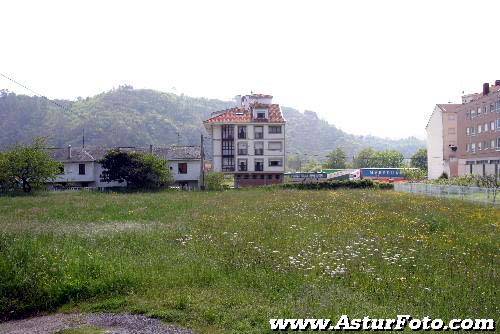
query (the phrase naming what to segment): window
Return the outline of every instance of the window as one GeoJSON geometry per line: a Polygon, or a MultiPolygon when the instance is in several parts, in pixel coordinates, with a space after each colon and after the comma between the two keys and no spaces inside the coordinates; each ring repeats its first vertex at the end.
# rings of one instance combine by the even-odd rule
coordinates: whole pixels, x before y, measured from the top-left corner
{"type": "Polygon", "coordinates": [[[264,143],[262,142],[255,142],[254,145],[254,154],[257,155],[263,155],[264,151],[264,143]]]}
{"type": "Polygon", "coordinates": [[[234,142],[232,141],[222,141],[222,155],[225,156],[233,156],[234,154],[234,142]]]}
{"type": "Polygon", "coordinates": [[[455,130],[456,132],[455,128],[448,128],[448,134],[455,134],[455,130]]]}
{"type": "Polygon", "coordinates": [[[248,147],[247,142],[239,142],[238,145],[238,155],[247,155],[248,153],[248,147]]]}
{"type": "Polygon", "coordinates": [[[471,145],[471,152],[474,153],[476,152],[476,145],[477,144],[473,143],[471,145]]]}
{"type": "Polygon", "coordinates": [[[490,112],[494,112],[495,110],[495,105],[494,104],[490,104],[490,112]]]}
{"type": "Polygon", "coordinates": [[[471,135],[474,136],[475,134],[475,127],[471,127],[471,135]]]}
{"type": "Polygon", "coordinates": [[[264,170],[263,166],[264,166],[263,160],[261,159],[255,159],[255,171],[262,171],[264,170]]]}
{"type": "Polygon", "coordinates": [[[475,110],[471,110],[471,118],[475,118],[476,115],[476,111],[475,110]]]}
{"type": "Polygon", "coordinates": [[[487,150],[489,147],[489,142],[488,141],[484,141],[483,144],[483,150],[487,150]]]}
{"type": "Polygon", "coordinates": [[[496,150],[500,150],[500,136],[498,139],[497,137],[496,146],[496,150]]]}
{"type": "Polygon", "coordinates": [[[470,134],[470,129],[468,126],[466,129],[466,135],[469,136],[470,134]]]}
{"type": "Polygon", "coordinates": [[[482,131],[482,125],[478,125],[477,132],[479,135],[482,131]]]}
{"type": "Polygon", "coordinates": [[[495,140],[491,140],[490,145],[490,146],[493,150],[495,147],[495,140]]]}
{"type": "Polygon", "coordinates": [[[254,112],[254,118],[259,119],[266,119],[267,117],[267,109],[255,109],[254,112]]]}
{"type": "Polygon", "coordinates": [[[238,159],[238,171],[247,171],[247,159],[238,159]]]}
{"type": "Polygon", "coordinates": [[[178,163],[178,173],[181,174],[187,174],[187,168],[188,170],[187,163],[178,163]]]}
{"type": "Polygon", "coordinates": [[[269,162],[269,166],[272,167],[278,167],[283,165],[283,163],[282,159],[270,159],[269,162]]]}
{"type": "Polygon", "coordinates": [[[466,119],[470,119],[471,117],[471,113],[472,112],[468,111],[466,113],[466,119]]]}
{"type": "Polygon", "coordinates": [[[497,119],[496,122],[496,130],[499,131],[500,129],[500,119],[497,119]]]}
{"type": "Polygon", "coordinates": [[[272,179],[272,174],[268,174],[267,177],[267,179],[270,179],[268,180],[272,179]]]}
{"type": "Polygon", "coordinates": [[[263,139],[263,127],[261,126],[255,126],[254,129],[254,139],[263,139]]]}
{"type": "Polygon", "coordinates": [[[493,131],[494,131],[495,127],[495,123],[493,120],[490,124],[490,130],[493,131]]]}
{"type": "Polygon", "coordinates": [[[246,126],[238,126],[238,139],[246,139],[247,135],[246,137],[247,130],[246,126]]]}
{"type": "Polygon", "coordinates": [[[477,146],[478,151],[482,150],[482,142],[479,142],[477,146]]]}
{"type": "Polygon", "coordinates": [[[282,142],[269,142],[268,145],[268,149],[274,151],[282,151],[282,142]]]}
{"type": "Polygon", "coordinates": [[[224,157],[222,160],[222,171],[228,172],[229,171],[234,171],[234,158],[230,157],[224,157]]]}
{"type": "Polygon", "coordinates": [[[276,174],[275,177],[276,180],[280,180],[281,176],[280,174],[276,174]]]}
{"type": "Polygon", "coordinates": [[[268,132],[271,134],[281,134],[282,132],[282,127],[280,126],[269,126],[268,132]]]}
{"type": "Polygon", "coordinates": [[[222,128],[222,139],[234,139],[234,127],[231,125],[223,125],[222,128]]]}
{"type": "Polygon", "coordinates": [[[484,132],[487,132],[488,130],[488,123],[485,123],[484,126],[484,132]]]}
{"type": "Polygon", "coordinates": [[[466,144],[466,152],[470,152],[470,144],[466,144]]]}
{"type": "Polygon", "coordinates": [[[86,170],[85,169],[85,164],[79,164],[79,175],[85,175],[86,170]]]}
{"type": "Polygon", "coordinates": [[[477,111],[477,116],[480,116],[482,112],[482,108],[479,107],[477,111]]]}

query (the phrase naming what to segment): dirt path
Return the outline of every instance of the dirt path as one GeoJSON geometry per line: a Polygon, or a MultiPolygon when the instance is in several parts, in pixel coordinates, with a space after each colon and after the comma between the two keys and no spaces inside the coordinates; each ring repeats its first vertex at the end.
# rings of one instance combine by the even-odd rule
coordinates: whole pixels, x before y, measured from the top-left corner
{"type": "Polygon", "coordinates": [[[146,317],[141,315],[119,314],[111,314],[104,313],[100,314],[58,314],[38,317],[8,322],[0,324],[0,334],[51,334],[60,332],[64,333],[64,330],[80,328],[94,328],[97,330],[88,333],[125,334],[194,334],[189,330],[180,328],[165,324],[159,320],[146,317]]]}

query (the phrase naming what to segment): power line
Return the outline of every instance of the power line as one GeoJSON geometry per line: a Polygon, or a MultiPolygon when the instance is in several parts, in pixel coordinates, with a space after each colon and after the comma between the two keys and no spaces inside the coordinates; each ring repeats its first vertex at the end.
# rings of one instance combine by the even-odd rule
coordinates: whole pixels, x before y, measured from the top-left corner
{"type": "Polygon", "coordinates": [[[37,92],[23,84],[8,76],[2,73],[0,73],[0,77],[1,76],[12,82],[17,85],[23,88],[37,96],[38,96],[59,107],[60,108],[67,111],[71,111],[70,109],[63,105],[55,101],[49,99],[45,96],[44,95],[37,92]]]}

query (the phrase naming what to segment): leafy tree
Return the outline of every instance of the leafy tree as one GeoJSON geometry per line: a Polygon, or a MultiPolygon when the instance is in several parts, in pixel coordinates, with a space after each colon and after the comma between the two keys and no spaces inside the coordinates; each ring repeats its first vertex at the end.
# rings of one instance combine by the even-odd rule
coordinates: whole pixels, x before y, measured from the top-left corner
{"type": "Polygon", "coordinates": [[[394,168],[403,167],[404,157],[402,153],[395,150],[376,151],[371,148],[367,148],[360,151],[358,155],[354,159],[354,166],[357,168],[367,168],[371,167],[376,168],[394,168]]]}
{"type": "Polygon", "coordinates": [[[289,155],[287,158],[287,162],[286,164],[287,170],[294,171],[299,171],[301,167],[301,163],[300,158],[298,155],[289,155]]]}
{"type": "Polygon", "coordinates": [[[422,181],[427,179],[427,175],[426,170],[420,169],[408,168],[403,170],[403,173],[406,179],[412,182],[422,181]]]}
{"type": "Polygon", "coordinates": [[[172,177],[166,161],[152,154],[148,154],[136,152],[127,152],[117,149],[109,151],[99,162],[102,164],[103,171],[101,175],[101,181],[108,182],[116,181],[120,183],[127,182],[127,187],[136,189],[145,188],[159,188],[170,184],[172,177]]]}
{"type": "Polygon", "coordinates": [[[412,156],[411,161],[411,167],[420,168],[418,169],[427,170],[428,163],[427,162],[427,149],[423,148],[421,149],[420,149],[412,156]]]}
{"type": "Polygon", "coordinates": [[[215,191],[219,191],[224,189],[224,174],[219,172],[211,172],[207,174],[205,178],[207,190],[215,191]]]}
{"type": "Polygon", "coordinates": [[[322,166],[317,160],[313,159],[311,159],[303,166],[302,170],[308,172],[316,172],[320,171],[323,167],[322,166]]]}
{"type": "Polygon", "coordinates": [[[12,149],[4,153],[0,157],[0,182],[2,190],[12,189],[14,190],[20,187],[27,193],[31,192],[33,188],[40,188],[47,182],[54,179],[59,172],[61,164],[53,159],[44,149],[45,141],[43,138],[36,138],[31,145],[17,145],[12,149]]]}
{"type": "Polygon", "coordinates": [[[347,158],[346,153],[340,148],[338,148],[329,154],[328,153],[326,165],[327,168],[338,169],[343,169],[347,167],[347,158]]]}
{"type": "Polygon", "coordinates": [[[376,167],[372,165],[373,163],[373,156],[375,155],[376,151],[372,148],[366,148],[361,150],[358,154],[353,160],[353,164],[355,168],[361,168],[376,167]]]}

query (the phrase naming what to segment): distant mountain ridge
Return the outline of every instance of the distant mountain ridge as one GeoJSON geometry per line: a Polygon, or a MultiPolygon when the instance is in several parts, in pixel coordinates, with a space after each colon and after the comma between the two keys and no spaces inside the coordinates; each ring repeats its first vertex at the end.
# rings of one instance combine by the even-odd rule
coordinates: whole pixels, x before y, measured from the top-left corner
{"type": "MultiPolygon", "coordinates": [[[[43,98],[15,94],[4,90],[0,92],[0,148],[6,148],[18,142],[30,142],[35,136],[47,136],[50,145],[62,147],[70,144],[74,146],[82,144],[82,129],[85,129],[85,144],[97,146],[146,146],[150,144],[161,146],[174,144],[191,145],[199,144],[200,134],[205,132],[202,122],[213,112],[232,107],[235,102],[203,98],[198,98],[146,89],[134,89],[128,85],[86,98],[79,98],[75,101],[63,100],[55,100],[66,108],[62,109],[43,98]]],[[[425,142],[414,137],[398,140],[387,139],[371,136],[358,136],[349,134],[321,119],[312,110],[302,113],[295,109],[281,106],[287,123],[286,138],[286,149],[289,154],[306,154],[320,160],[336,147],[342,147],[350,157],[363,148],[370,147],[377,149],[395,149],[401,151],[407,157],[418,149],[425,146],[425,142]]]]}

